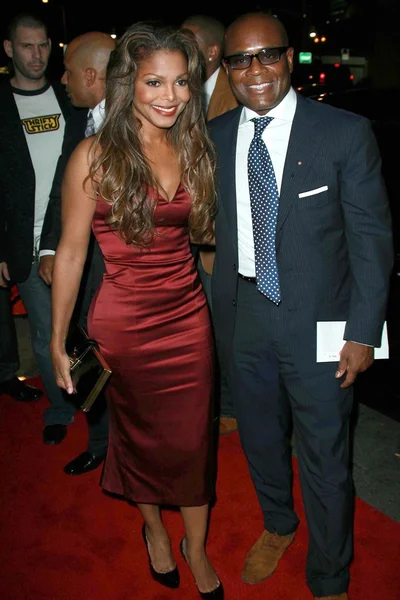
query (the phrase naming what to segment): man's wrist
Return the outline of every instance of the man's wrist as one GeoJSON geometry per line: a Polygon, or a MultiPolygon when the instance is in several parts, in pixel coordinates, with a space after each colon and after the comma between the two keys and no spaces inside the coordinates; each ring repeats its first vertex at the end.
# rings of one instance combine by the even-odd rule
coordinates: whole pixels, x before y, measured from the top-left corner
{"type": "Polygon", "coordinates": [[[49,255],[53,255],[53,256],[57,253],[54,250],[46,249],[39,251],[39,258],[41,258],[43,256],[49,255]]]}
{"type": "Polygon", "coordinates": [[[351,342],[356,344],[361,345],[368,347],[374,347],[374,346],[367,344],[355,341],[356,340],[348,340],[346,341],[351,341],[351,342]]]}

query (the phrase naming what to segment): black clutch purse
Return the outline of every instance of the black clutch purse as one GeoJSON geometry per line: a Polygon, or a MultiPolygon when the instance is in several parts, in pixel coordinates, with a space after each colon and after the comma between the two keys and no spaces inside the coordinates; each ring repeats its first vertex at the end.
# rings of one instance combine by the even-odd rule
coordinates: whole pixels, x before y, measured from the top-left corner
{"type": "Polygon", "coordinates": [[[66,343],[66,350],[71,362],[71,366],[70,373],[76,394],[74,394],[74,400],[79,406],[82,411],[87,412],[90,410],[99,394],[105,385],[112,373],[110,368],[99,350],[98,345],[95,340],[89,338],[84,328],[76,324],[70,328],[66,343]]]}

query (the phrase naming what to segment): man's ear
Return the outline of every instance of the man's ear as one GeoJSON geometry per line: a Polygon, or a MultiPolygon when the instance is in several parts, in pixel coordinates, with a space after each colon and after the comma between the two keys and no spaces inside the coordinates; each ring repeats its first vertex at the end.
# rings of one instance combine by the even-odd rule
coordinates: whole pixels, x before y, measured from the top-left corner
{"type": "Polygon", "coordinates": [[[12,44],[10,40],[4,40],[3,43],[4,50],[6,54],[9,58],[12,58],[13,54],[12,48],[12,44]]]}
{"type": "Polygon", "coordinates": [[[87,68],[85,72],[85,78],[87,87],[90,87],[94,85],[96,81],[97,77],[97,73],[96,69],[92,68],[87,68]]]}
{"type": "Polygon", "coordinates": [[[217,44],[213,44],[208,46],[208,58],[213,61],[214,61],[219,58],[220,54],[220,48],[217,44]]]}
{"type": "Polygon", "coordinates": [[[291,47],[290,46],[286,52],[286,55],[290,73],[294,72],[293,71],[294,53],[294,48],[291,47]]]}

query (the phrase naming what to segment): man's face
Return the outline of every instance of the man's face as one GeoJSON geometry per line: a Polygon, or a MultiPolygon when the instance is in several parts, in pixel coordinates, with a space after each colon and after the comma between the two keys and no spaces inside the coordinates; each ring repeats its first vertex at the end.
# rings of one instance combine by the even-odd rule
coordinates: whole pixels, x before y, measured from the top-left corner
{"type": "Polygon", "coordinates": [[[87,94],[86,71],[82,66],[78,56],[75,52],[76,48],[73,41],[67,48],[64,58],[64,66],[65,70],[61,79],[62,84],[66,86],[66,91],[72,104],[77,107],[88,107],[87,94]]]}
{"type": "MultiPolygon", "coordinates": [[[[261,115],[265,115],[273,108],[278,105],[288,92],[290,88],[290,75],[293,69],[293,48],[289,48],[281,56],[278,62],[268,65],[262,65],[255,56],[248,68],[241,70],[234,70],[229,65],[224,64],[233,92],[240,103],[261,115]]],[[[266,48],[274,48],[287,45],[282,37],[282,33],[278,25],[274,20],[260,16],[254,16],[239,23],[230,30],[227,35],[224,56],[239,54],[255,54],[266,48]]]]}
{"type": "Polygon", "coordinates": [[[16,35],[14,41],[4,40],[4,48],[8,57],[12,59],[16,74],[30,81],[40,80],[44,75],[47,68],[51,49],[51,42],[46,36],[46,31],[41,28],[34,28],[19,26],[16,31],[16,35]]]}

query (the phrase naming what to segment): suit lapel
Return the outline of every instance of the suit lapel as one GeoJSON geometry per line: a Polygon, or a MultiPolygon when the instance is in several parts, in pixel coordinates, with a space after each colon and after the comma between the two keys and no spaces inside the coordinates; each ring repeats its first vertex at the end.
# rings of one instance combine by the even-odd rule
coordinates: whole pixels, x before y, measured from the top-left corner
{"type": "Polygon", "coordinates": [[[237,254],[237,213],[236,190],[236,154],[238,127],[242,106],[229,112],[230,121],[226,123],[217,141],[218,162],[217,165],[217,191],[219,191],[220,205],[219,210],[223,210],[231,232],[236,254],[237,254]],[[221,201],[222,197],[223,203],[221,201]]]}
{"type": "Polygon", "coordinates": [[[318,119],[316,119],[311,102],[298,95],[297,106],[292,126],[284,169],[279,202],[279,208],[277,226],[277,232],[281,229],[288,215],[291,208],[298,197],[298,191],[301,187],[301,184],[313,162],[321,140],[318,135],[317,129],[318,119]]]}
{"type": "Polygon", "coordinates": [[[0,129],[0,133],[4,147],[3,151],[5,155],[4,164],[17,164],[21,165],[21,172],[24,172],[25,177],[29,171],[29,176],[33,176],[33,167],[23,128],[22,128],[19,114],[10,83],[6,81],[1,88],[1,108],[4,115],[8,115],[2,121],[0,129]]]}

